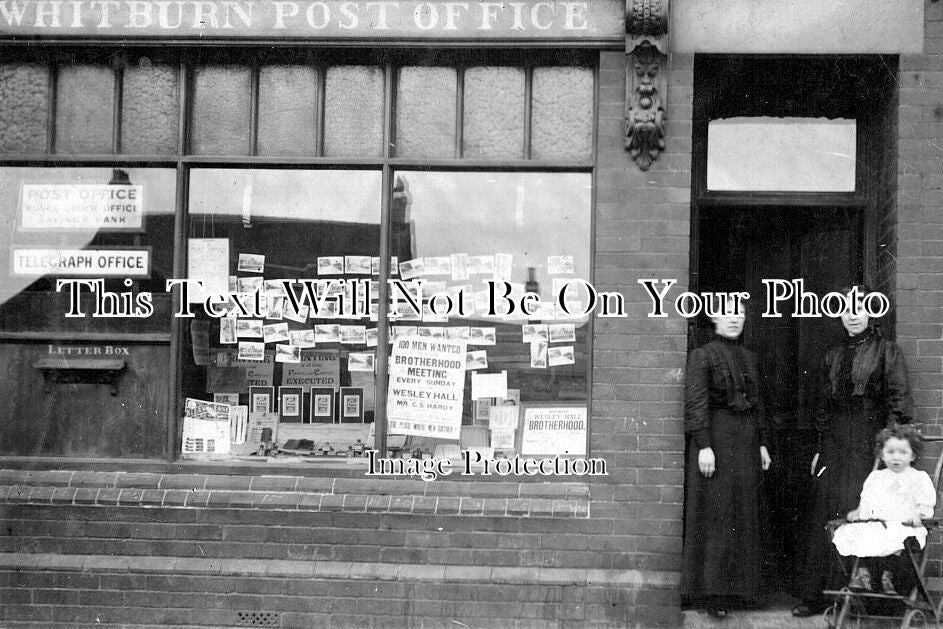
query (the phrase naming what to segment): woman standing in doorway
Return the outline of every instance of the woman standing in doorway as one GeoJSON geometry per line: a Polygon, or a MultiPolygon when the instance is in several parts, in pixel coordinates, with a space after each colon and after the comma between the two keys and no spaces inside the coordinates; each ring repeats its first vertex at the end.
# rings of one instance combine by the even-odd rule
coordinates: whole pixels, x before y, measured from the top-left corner
{"type": "MultiPolygon", "coordinates": [[[[685,428],[690,438],[687,485],[683,567],[682,595],[689,604],[705,607],[710,615],[719,618],[726,616],[728,607],[756,605],[763,599],[763,531],[764,506],[763,471],[769,468],[771,461],[768,451],[768,423],[761,395],[756,357],[740,342],[746,316],[741,312],[711,318],[716,333],[710,343],[691,351],[686,371],[685,428]]],[[[733,301],[724,304],[733,311],[733,301]]]]}
{"type": "Polygon", "coordinates": [[[843,342],[829,349],[824,358],[815,391],[814,419],[819,441],[818,452],[813,459],[811,472],[817,481],[815,501],[807,523],[799,564],[798,593],[803,602],[792,609],[794,616],[809,616],[820,612],[827,606],[821,590],[846,586],[846,580],[834,559],[825,528],[827,522],[844,516],[856,507],[863,483],[873,468],[875,436],[884,428],[896,424],[906,424],[912,422],[912,403],[904,358],[897,344],[884,338],[864,311],[864,296],[871,292],[867,286],[858,285],[841,289],[841,293],[849,296],[849,306],[840,318],[847,335],[843,342]]]}

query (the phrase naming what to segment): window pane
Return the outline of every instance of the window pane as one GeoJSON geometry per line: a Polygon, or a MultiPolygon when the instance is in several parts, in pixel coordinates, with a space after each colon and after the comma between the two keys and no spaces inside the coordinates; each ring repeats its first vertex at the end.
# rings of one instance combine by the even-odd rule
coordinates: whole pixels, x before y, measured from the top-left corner
{"type": "Polygon", "coordinates": [[[466,70],[464,89],[464,139],[463,156],[470,158],[523,158],[524,116],[524,70],[520,68],[500,67],[473,67],[466,70]]]}
{"type": "Polygon", "coordinates": [[[451,68],[425,67],[403,67],[400,72],[398,86],[396,144],[396,155],[401,156],[454,157],[456,94],[456,71],[451,68]]]}
{"type": "MultiPolygon", "coordinates": [[[[233,319],[211,319],[200,306],[195,308],[197,317],[189,324],[201,332],[187,335],[182,380],[184,397],[210,401],[219,396],[249,410],[251,387],[274,387],[270,392],[276,399],[280,392],[293,396],[291,402],[267,401],[281,415],[271,439],[283,446],[290,441],[306,440],[303,445],[310,454],[312,443],[352,444],[366,436],[366,424],[374,419],[375,389],[373,368],[365,369],[368,354],[372,362],[377,343],[369,344],[368,330],[375,334],[377,324],[369,317],[370,284],[379,250],[381,172],[377,171],[322,171],[201,169],[192,171],[190,188],[189,255],[191,279],[202,278],[220,292],[234,291],[253,294],[261,282],[261,310],[233,319]],[[279,279],[358,280],[358,295],[346,294],[349,318],[323,310],[295,313],[279,279]],[[344,387],[362,388],[362,415],[345,419],[339,415],[311,413],[311,388],[328,389],[330,399],[344,387]],[[204,339],[202,347],[193,348],[193,339],[204,339]],[[281,392],[281,386],[301,388],[281,392]],[[229,338],[228,325],[237,337],[229,338]]],[[[304,284],[293,283],[292,295],[304,300],[304,284]]],[[[246,445],[237,438],[232,450],[246,445]]],[[[254,439],[254,453],[261,439],[254,439]]]]}
{"type": "Polygon", "coordinates": [[[260,155],[314,155],[316,151],[316,110],[317,70],[309,66],[265,66],[260,69],[258,150],[260,155]]]}
{"type": "Polygon", "coordinates": [[[46,149],[46,131],[48,111],[48,71],[45,66],[25,63],[0,64],[0,151],[7,153],[44,153],[46,149]]]}
{"type": "Polygon", "coordinates": [[[175,175],[173,169],[45,168],[1,168],[0,173],[0,220],[13,227],[0,233],[0,249],[10,253],[0,260],[0,330],[0,368],[6,376],[0,383],[0,392],[8,411],[0,414],[0,453],[7,455],[54,455],[88,457],[160,457],[164,450],[169,385],[167,367],[172,316],[170,295],[165,292],[165,280],[172,277],[175,175]],[[70,277],[85,280],[104,279],[103,291],[86,286],[55,290],[56,281],[70,277]],[[68,317],[73,289],[77,291],[81,316],[68,317]],[[149,292],[153,311],[148,314],[136,299],[149,292]],[[120,315],[94,318],[94,313],[120,315]],[[129,294],[128,304],[118,294],[129,294]]]}
{"type": "Polygon", "coordinates": [[[593,106],[594,97],[593,72],[590,67],[539,67],[534,69],[532,92],[532,121],[531,150],[533,159],[561,159],[588,160],[592,158],[593,106]]]}
{"type": "MultiPolygon", "coordinates": [[[[578,278],[590,281],[591,175],[567,173],[471,173],[398,171],[395,185],[408,192],[405,206],[392,214],[392,252],[401,262],[423,260],[409,266],[420,270],[424,298],[437,291],[455,294],[465,287],[467,316],[453,315],[446,320],[394,323],[394,337],[397,325],[418,325],[426,335],[466,335],[470,352],[482,352],[486,366],[479,373],[507,372],[508,387],[519,402],[558,401],[584,401],[588,399],[587,363],[590,349],[587,318],[571,318],[553,304],[562,284],[578,278]],[[487,280],[507,280],[513,298],[518,299],[527,291],[537,293],[545,305],[534,317],[509,316],[491,317],[487,315],[487,280]],[[551,366],[532,359],[532,340],[536,359],[542,350],[556,360],[551,366]],[[484,330],[493,330],[491,342],[484,330]],[[478,329],[485,338],[476,339],[478,329]]],[[[471,371],[466,372],[463,424],[487,425],[488,414],[471,401],[471,371]]]]}
{"type": "Polygon", "coordinates": [[[177,150],[179,110],[178,68],[172,65],[154,64],[143,57],[139,62],[129,66],[124,70],[123,86],[121,152],[128,154],[175,154],[177,150]]]}
{"type": "Polygon", "coordinates": [[[230,66],[205,66],[195,71],[191,151],[196,154],[227,155],[245,155],[249,153],[250,111],[250,69],[230,66]]]}
{"type": "Polygon", "coordinates": [[[816,192],[850,192],[855,190],[856,136],[855,120],[839,119],[832,120],[809,118],[741,117],[710,121],[708,129],[707,185],[709,190],[816,192]]]}
{"type": "Polygon", "coordinates": [[[99,65],[73,65],[59,68],[56,103],[56,153],[101,154],[112,153],[114,119],[114,72],[110,67],[99,65]]]}
{"type": "Polygon", "coordinates": [[[369,66],[336,66],[328,69],[326,79],[325,138],[325,154],[329,156],[348,157],[364,157],[379,156],[382,151],[382,129],[384,90],[384,74],[382,68],[369,66]]]}

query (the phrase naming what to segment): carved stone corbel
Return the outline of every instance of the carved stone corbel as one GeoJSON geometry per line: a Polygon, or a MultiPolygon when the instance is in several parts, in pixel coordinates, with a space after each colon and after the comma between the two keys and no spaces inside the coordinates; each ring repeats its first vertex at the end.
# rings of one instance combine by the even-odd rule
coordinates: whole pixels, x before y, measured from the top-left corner
{"type": "Polygon", "coordinates": [[[667,60],[668,0],[626,0],[626,81],[625,146],[642,171],[647,170],[665,147],[665,133],[667,82],[667,60]]]}

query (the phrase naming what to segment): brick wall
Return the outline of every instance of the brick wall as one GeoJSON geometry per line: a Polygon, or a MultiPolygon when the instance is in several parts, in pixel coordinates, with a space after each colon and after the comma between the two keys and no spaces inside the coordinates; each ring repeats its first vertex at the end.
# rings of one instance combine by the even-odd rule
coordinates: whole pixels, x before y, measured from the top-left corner
{"type": "MultiPolygon", "coordinates": [[[[899,90],[897,208],[897,339],[908,360],[914,394],[915,414],[921,428],[929,434],[943,435],[943,290],[943,3],[928,2],[925,9],[925,55],[902,56],[900,60],[899,90]]],[[[931,562],[931,574],[943,577],[943,564],[938,557],[931,562]]]]}
{"type": "MultiPolygon", "coordinates": [[[[627,319],[596,319],[594,333],[592,451],[610,461],[608,485],[591,487],[594,515],[604,509],[617,519],[614,532],[618,542],[636,551],[636,564],[647,569],[680,571],[683,491],[682,377],[686,354],[686,323],[682,318],[648,319],[649,303],[642,288],[636,282],[638,278],[678,279],[680,292],[688,282],[693,56],[673,56],[670,61],[666,150],[646,173],[639,169],[624,149],[625,59],[621,53],[602,53],[600,73],[601,78],[595,240],[595,286],[602,291],[614,291],[627,296],[627,319]]],[[[680,600],[673,590],[663,619],[680,622],[680,600]]],[[[628,617],[644,624],[636,612],[628,617]]]]}

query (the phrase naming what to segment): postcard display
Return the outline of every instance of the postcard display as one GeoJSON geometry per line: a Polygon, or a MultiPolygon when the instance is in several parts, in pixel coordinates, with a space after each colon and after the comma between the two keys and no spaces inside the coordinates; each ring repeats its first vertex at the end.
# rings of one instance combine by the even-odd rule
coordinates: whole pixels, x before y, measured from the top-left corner
{"type": "MultiPolygon", "coordinates": [[[[254,453],[267,443],[295,451],[298,440],[316,454],[328,431],[326,424],[372,424],[375,412],[375,373],[379,258],[368,256],[324,256],[305,271],[313,276],[281,279],[266,271],[265,255],[241,252],[235,258],[235,276],[218,262],[231,259],[227,238],[190,238],[188,279],[201,281],[205,290],[189,292],[196,318],[189,320],[193,365],[204,374],[205,392],[188,390],[183,453],[254,453]],[[210,294],[225,296],[214,301],[214,317],[206,315],[204,299],[210,294]],[[229,434],[231,442],[222,448],[215,440],[229,434]],[[195,418],[191,407],[199,407],[202,415],[195,418]],[[212,405],[212,414],[196,401],[212,405]]],[[[498,314],[491,315],[487,279],[508,281],[510,299],[519,304],[526,285],[511,282],[512,254],[456,255],[391,261],[393,279],[400,280],[399,287],[391,286],[389,388],[387,406],[389,434],[411,436],[414,443],[431,439],[461,440],[462,425],[478,426],[490,435],[490,443],[478,444],[505,453],[520,451],[522,404],[528,402],[527,377],[520,372],[576,366],[577,331],[588,319],[581,315],[586,296],[579,282],[567,294],[568,315],[557,303],[541,302],[531,315],[501,312],[506,302],[498,299],[498,314]],[[519,386],[508,388],[509,372],[519,386]]],[[[546,260],[555,296],[574,276],[573,255],[557,255],[546,260]]],[[[585,440],[585,432],[547,443],[561,444],[559,455],[582,450],[582,444],[565,447],[569,441],[585,440]]]]}

